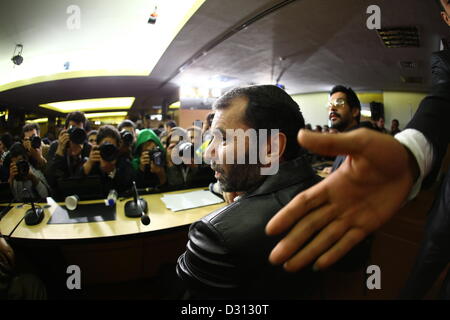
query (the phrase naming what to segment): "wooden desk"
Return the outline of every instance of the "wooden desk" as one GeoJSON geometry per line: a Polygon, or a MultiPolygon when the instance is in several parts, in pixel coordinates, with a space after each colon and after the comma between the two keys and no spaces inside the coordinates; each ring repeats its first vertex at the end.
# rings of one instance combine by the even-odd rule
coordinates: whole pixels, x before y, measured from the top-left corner
{"type": "MultiPolygon", "coordinates": [[[[51,207],[44,210],[45,215],[43,221],[39,224],[35,226],[28,226],[21,220],[29,206],[17,207],[12,208],[0,222],[0,230],[5,234],[9,234],[19,224],[15,231],[12,233],[11,237],[17,239],[54,240],[66,240],[87,239],[113,237],[143,233],[169,229],[190,224],[215,210],[225,206],[225,203],[176,212],[167,209],[161,199],[164,194],[170,194],[188,192],[205,188],[198,188],[196,189],[184,190],[159,194],[147,195],[142,196],[148,203],[149,210],[148,214],[151,220],[150,224],[146,226],[142,224],[140,218],[129,218],[125,216],[124,211],[125,203],[131,199],[116,202],[116,220],[112,221],[82,223],[70,224],[47,224],[58,204],[54,203],[51,207]]],[[[81,201],[80,204],[85,203],[96,203],[103,202],[103,200],[95,201],[81,201]]]]}

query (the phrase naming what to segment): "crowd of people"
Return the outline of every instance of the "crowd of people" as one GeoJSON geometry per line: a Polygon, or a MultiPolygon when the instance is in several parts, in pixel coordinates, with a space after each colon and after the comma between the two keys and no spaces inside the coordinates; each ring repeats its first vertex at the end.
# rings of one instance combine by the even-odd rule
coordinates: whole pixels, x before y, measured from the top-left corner
{"type": "MultiPolygon", "coordinates": [[[[47,141],[41,138],[39,125],[33,122],[23,125],[21,137],[16,142],[8,132],[1,135],[0,152],[1,156],[0,169],[0,181],[10,186],[15,201],[23,201],[27,199],[42,200],[51,195],[56,199],[62,199],[70,191],[65,189],[65,181],[77,179],[82,190],[84,177],[98,177],[102,187],[102,194],[107,195],[111,190],[115,190],[120,194],[126,194],[131,188],[134,180],[139,188],[163,190],[205,186],[214,181],[214,173],[207,164],[189,161],[173,164],[173,153],[191,153],[193,158],[195,154],[194,142],[210,134],[206,123],[202,128],[194,126],[186,129],[178,127],[173,120],[166,121],[163,128],[138,130],[134,122],[128,119],[123,121],[116,127],[112,125],[103,125],[96,130],[88,130],[88,122],[83,112],[75,111],[67,115],[64,126],[55,141],[47,141]]],[[[211,121],[213,117],[209,116],[206,122],[211,121]]]]}

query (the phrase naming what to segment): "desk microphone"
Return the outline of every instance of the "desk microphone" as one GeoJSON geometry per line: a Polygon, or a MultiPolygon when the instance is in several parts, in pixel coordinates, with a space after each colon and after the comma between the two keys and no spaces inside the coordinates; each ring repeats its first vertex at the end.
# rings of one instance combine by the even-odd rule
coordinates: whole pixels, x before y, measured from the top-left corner
{"type": "Polygon", "coordinates": [[[23,193],[28,195],[32,208],[26,211],[25,216],[25,221],[26,225],[30,225],[30,226],[39,224],[43,219],[44,215],[43,209],[41,208],[36,208],[34,204],[33,198],[30,191],[24,187],[23,192],[23,193]]]}
{"type": "Polygon", "coordinates": [[[150,218],[147,214],[148,210],[148,206],[147,202],[143,198],[139,198],[139,195],[136,186],[135,182],[133,180],[133,200],[131,200],[125,203],[125,215],[128,217],[141,217],[141,220],[142,224],[147,225],[150,223],[150,218]]]}

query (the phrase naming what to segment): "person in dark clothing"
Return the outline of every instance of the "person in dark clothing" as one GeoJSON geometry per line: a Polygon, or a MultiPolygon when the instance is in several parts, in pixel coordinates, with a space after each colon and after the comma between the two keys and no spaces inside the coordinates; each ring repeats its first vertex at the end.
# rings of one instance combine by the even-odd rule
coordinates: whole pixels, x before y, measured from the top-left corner
{"type": "MultiPolygon", "coordinates": [[[[361,104],[355,92],[350,88],[341,85],[337,85],[331,89],[328,105],[329,119],[331,124],[331,128],[338,130],[340,132],[347,132],[359,128],[361,112],[361,104]]],[[[335,160],[332,167],[332,172],[338,169],[341,164],[345,161],[346,156],[342,155],[338,155],[335,160]]]]}
{"type": "Polygon", "coordinates": [[[204,299],[231,298],[235,299],[262,298],[271,299],[308,297],[316,286],[314,284],[315,276],[309,271],[293,274],[285,272],[282,268],[271,265],[267,260],[269,252],[279,238],[268,238],[264,232],[264,227],[271,217],[298,192],[311,186],[320,180],[307,161],[296,141],[297,131],[304,127],[304,120],[297,104],[286,92],[275,85],[246,87],[234,89],[223,96],[215,103],[215,115],[212,127],[213,131],[213,139],[206,152],[224,192],[235,192],[241,194],[231,204],[213,213],[194,223],[190,228],[186,252],[179,257],[176,270],[179,277],[187,288],[185,298],[204,299]],[[265,154],[270,160],[263,165],[260,158],[257,164],[227,163],[226,149],[245,153],[247,160],[250,155],[249,146],[251,142],[245,143],[246,147],[241,149],[237,144],[237,139],[220,139],[218,133],[227,132],[229,129],[250,131],[264,129],[279,129],[277,133],[271,132],[266,138],[260,137],[258,154],[265,154]],[[279,170],[267,175],[262,174],[263,170],[279,163],[279,170]],[[224,156],[226,161],[219,162],[224,156]]]}
{"type": "Polygon", "coordinates": [[[81,169],[86,160],[89,156],[92,147],[88,144],[85,130],[86,120],[84,113],[77,111],[69,114],[66,119],[65,128],[60,133],[58,139],[51,144],[48,154],[48,159],[45,175],[50,186],[54,192],[55,197],[60,198],[63,190],[58,189],[58,180],[76,177],[81,177],[81,169]]]}
{"type": "Polygon", "coordinates": [[[96,175],[100,176],[101,178],[103,194],[106,196],[112,190],[116,190],[120,195],[131,189],[135,176],[128,157],[119,154],[120,138],[120,133],[116,128],[110,125],[105,125],[99,128],[97,136],[97,146],[92,149],[87,160],[83,165],[81,169],[81,176],[96,175]]]}

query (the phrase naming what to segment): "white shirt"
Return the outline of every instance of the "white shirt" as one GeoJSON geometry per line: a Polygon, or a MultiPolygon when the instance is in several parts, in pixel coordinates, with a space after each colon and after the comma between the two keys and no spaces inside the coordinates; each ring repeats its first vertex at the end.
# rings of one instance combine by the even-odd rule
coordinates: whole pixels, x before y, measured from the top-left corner
{"type": "Polygon", "coordinates": [[[420,191],[422,182],[425,177],[429,174],[432,168],[434,156],[432,144],[428,140],[421,132],[415,129],[407,129],[395,135],[395,139],[396,139],[411,151],[414,156],[416,160],[420,170],[420,174],[413,187],[412,188],[408,197],[408,201],[414,199],[420,191]]]}

